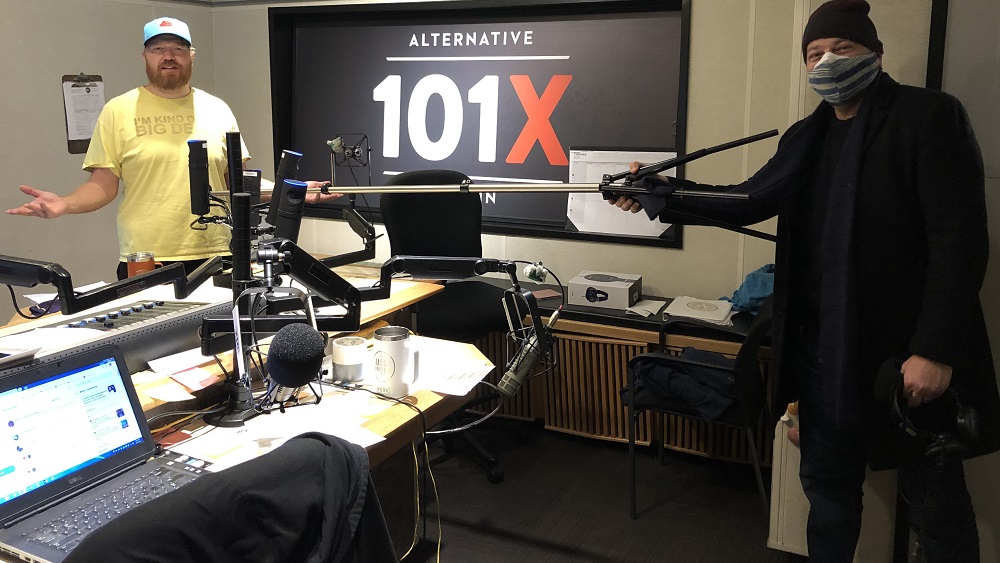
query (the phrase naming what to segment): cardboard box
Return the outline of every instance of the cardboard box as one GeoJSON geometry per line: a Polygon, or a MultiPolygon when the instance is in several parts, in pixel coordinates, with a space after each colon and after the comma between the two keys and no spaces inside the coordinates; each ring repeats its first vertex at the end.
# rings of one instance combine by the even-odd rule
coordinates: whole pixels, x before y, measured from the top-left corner
{"type": "Polygon", "coordinates": [[[641,297],[641,275],[635,274],[588,271],[583,271],[571,279],[568,286],[569,292],[568,304],[624,310],[638,302],[641,297]]]}

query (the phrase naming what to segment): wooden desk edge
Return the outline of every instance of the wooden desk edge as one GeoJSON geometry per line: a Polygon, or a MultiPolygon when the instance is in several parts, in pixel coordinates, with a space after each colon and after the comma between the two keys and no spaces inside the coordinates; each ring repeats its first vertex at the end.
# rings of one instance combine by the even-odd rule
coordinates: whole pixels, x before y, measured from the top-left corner
{"type": "Polygon", "coordinates": [[[461,407],[468,400],[466,396],[445,395],[430,391],[419,391],[414,395],[407,398],[424,413],[425,429],[421,423],[420,414],[405,405],[395,404],[378,416],[368,420],[361,426],[384,437],[386,439],[367,448],[370,466],[376,466],[409,443],[421,437],[424,430],[428,430],[437,424],[447,416],[461,407]]]}

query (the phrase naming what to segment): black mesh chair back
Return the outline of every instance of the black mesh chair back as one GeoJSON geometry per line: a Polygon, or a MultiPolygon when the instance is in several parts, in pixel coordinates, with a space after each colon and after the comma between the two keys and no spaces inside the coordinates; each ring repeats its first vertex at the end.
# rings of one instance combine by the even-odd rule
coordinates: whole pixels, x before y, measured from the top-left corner
{"type": "MultiPolygon", "coordinates": [[[[388,193],[380,195],[380,208],[389,238],[391,250],[394,255],[482,257],[481,232],[482,208],[479,194],[465,192],[443,193],[388,193]]],[[[470,179],[464,173],[448,170],[419,170],[399,174],[390,178],[385,185],[458,185],[470,179]]]]}
{"type": "MultiPolygon", "coordinates": [[[[443,193],[385,193],[380,196],[380,207],[393,255],[482,257],[481,230],[482,208],[479,194],[455,191],[443,193]]],[[[468,280],[448,283],[445,290],[418,304],[413,327],[418,333],[431,337],[469,342],[493,332],[507,330],[507,321],[501,305],[505,288],[482,281],[468,280]]],[[[456,186],[470,179],[464,173],[450,170],[418,170],[399,174],[391,178],[385,185],[441,185],[456,186]]]]}

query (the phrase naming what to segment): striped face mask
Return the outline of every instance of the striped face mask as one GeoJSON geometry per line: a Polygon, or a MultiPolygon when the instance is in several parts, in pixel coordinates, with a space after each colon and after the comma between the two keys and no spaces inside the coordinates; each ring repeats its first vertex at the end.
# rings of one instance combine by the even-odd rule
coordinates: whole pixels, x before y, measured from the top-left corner
{"type": "Polygon", "coordinates": [[[808,80],[815,92],[832,105],[840,105],[853,98],[874,81],[880,70],[880,66],[877,54],[873,52],[863,55],[851,57],[841,56],[828,51],[808,74],[808,80]]]}

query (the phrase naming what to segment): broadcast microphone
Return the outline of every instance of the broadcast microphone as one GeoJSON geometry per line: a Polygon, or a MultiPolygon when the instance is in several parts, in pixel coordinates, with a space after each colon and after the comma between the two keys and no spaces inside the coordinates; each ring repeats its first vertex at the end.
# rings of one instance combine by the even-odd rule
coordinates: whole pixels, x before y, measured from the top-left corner
{"type": "Polygon", "coordinates": [[[284,181],[287,179],[297,180],[299,160],[303,154],[294,151],[284,150],[278,165],[274,181],[274,189],[272,193],[271,201],[266,219],[267,223],[273,226],[276,225],[277,217],[277,207],[282,198],[284,190],[284,181]]]}
{"type": "Polygon", "coordinates": [[[543,334],[532,333],[509,365],[508,369],[497,385],[498,390],[507,397],[511,397],[517,393],[526,378],[532,373],[539,363],[550,351],[552,337],[550,331],[558,318],[561,311],[561,307],[551,315],[548,323],[543,329],[543,334]]]}
{"type": "Polygon", "coordinates": [[[280,328],[273,338],[267,353],[266,365],[271,381],[268,391],[278,386],[293,389],[304,386],[319,377],[325,353],[325,340],[322,334],[308,324],[302,323],[293,323],[280,328]]]}
{"type": "Polygon", "coordinates": [[[204,216],[209,214],[209,195],[210,191],[208,167],[207,142],[203,140],[188,140],[189,152],[189,174],[191,209],[193,215],[204,216]]]}
{"type": "Polygon", "coordinates": [[[276,210],[276,218],[274,236],[288,240],[295,243],[298,236],[304,209],[307,183],[294,180],[285,180],[281,198],[276,203],[272,198],[271,208],[276,210]]]}

